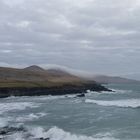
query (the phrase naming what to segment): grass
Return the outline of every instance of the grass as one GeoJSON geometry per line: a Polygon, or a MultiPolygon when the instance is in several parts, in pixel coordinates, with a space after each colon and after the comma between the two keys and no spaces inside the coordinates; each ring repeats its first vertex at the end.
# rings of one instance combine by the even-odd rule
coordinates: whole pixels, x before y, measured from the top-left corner
{"type": "Polygon", "coordinates": [[[0,81],[0,88],[8,87],[6,88],[14,87],[12,88],[17,87],[29,88],[34,87],[48,87],[46,88],[53,87],[60,87],[65,85],[78,86],[82,85],[84,83],[81,81],[82,82],[78,81],[12,81],[7,80],[3,81],[0,81]]]}
{"type": "Polygon", "coordinates": [[[46,88],[53,87],[61,87],[66,85],[71,86],[80,86],[85,84],[88,83],[87,81],[83,79],[73,75],[68,74],[64,72],[60,72],[56,70],[46,71],[31,71],[23,69],[5,68],[0,67],[0,88],[4,88],[4,87],[8,88],[13,87],[11,88],[21,87],[25,88],[36,87],[48,87],[46,88]]]}

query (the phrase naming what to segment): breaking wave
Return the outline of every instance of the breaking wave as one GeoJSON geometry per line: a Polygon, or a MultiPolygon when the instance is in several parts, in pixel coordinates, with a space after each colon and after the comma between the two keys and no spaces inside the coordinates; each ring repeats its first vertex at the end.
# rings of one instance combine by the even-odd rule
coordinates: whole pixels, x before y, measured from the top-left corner
{"type": "Polygon", "coordinates": [[[24,101],[22,100],[31,101],[29,100],[36,101],[40,101],[53,100],[62,99],[69,98],[73,98],[77,97],[77,94],[71,94],[73,95],[67,94],[65,95],[60,95],[56,96],[58,95],[54,96],[50,95],[44,96],[30,96],[32,97],[28,96],[22,96],[22,98],[20,97],[11,96],[4,99],[7,100],[11,100],[9,101],[13,100],[24,101]]]}
{"type": "Polygon", "coordinates": [[[85,102],[87,103],[91,103],[103,106],[114,106],[118,107],[131,108],[139,108],[140,106],[140,99],[133,99],[119,100],[106,101],[102,100],[98,100],[86,99],[85,102]]]}
{"type": "Polygon", "coordinates": [[[0,114],[2,114],[9,111],[16,110],[25,110],[27,108],[34,108],[38,107],[38,104],[36,104],[29,102],[15,102],[13,103],[0,103],[0,114]]]}
{"type": "Polygon", "coordinates": [[[95,94],[97,95],[101,95],[104,94],[102,95],[106,94],[110,94],[108,95],[115,94],[127,94],[132,92],[132,90],[126,90],[114,89],[110,89],[113,91],[105,91],[99,92],[87,90],[87,95],[90,96],[95,94]]]}
{"type": "Polygon", "coordinates": [[[128,90],[116,89],[112,89],[110,90],[114,91],[109,93],[120,94],[125,94],[133,92],[132,90],[128,90]]]}
{"type": "Polygon", "coordinates": [[[10,135],[6,135],[2,137],[6,140],[41,140],[39,139],[44,140],[118,140],[116,139],[110,135],[100,135],[99,137],[95,136],[90,136],[80,135],[72,134],[69,132],[67,132],[57,127],[53,127],[51,128],[47,131],[41,127],[33,128],[34,129],[29,128],[31,129],[26,129],[22,127],[21,128],[7,127],[3,128],[3,129],[7,130],[8,133],[10,129],[11,130],[11,134],[10,135]]]}
{"type": "Polygon", "coordinates": [[[41,113],[43,112],[39,113],[35,113],[37,114],[32,113],[28,115],[24,115],[16,118],[15,121],[18,122],[23,122],[36,120],[47,115],[47,113],[41,113]]]}

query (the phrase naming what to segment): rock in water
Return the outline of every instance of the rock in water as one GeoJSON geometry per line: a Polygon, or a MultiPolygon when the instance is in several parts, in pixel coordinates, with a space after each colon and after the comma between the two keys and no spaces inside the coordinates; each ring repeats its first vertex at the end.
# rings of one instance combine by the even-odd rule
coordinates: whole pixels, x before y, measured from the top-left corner
{"type": "Polygon", "coordinates": [[[85,97],[85,96],[84,92],[83,94],[80,94],[75,97],[85,97]]]}
{"type": "Polygon", "coordinates": [[[40,140],[50,140],[50,138],[40,138],[40,140]]]}

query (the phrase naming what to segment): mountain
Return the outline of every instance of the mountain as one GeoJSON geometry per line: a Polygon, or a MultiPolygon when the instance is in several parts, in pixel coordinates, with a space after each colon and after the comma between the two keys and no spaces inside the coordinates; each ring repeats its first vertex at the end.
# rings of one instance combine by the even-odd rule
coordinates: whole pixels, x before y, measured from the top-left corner
{"type": "Polygon", "coordinates": [[[52,69],[46,70],[38,66],[33,65],[33,66],[28,67],[23,69],[9,68],[4,67],[0,67],[0,86],[24,86],[21,84],[25,83],[29,83],[24,85],[33,86],[49,86],[53,85],[58,84],[75,83],[79,83],[83,81],[82,79],[76,76],[70,74],[66,72],[65,71],[52,69]]]}
{"type": "Polygon", "coordinates": [[[129,79],[121,77],[113,76],[97,75],[99,76],[93,76],[92,79],[93,79],[97,82],[100,83],[115,84],[135,84],[139,83],[140,85],[140,81],[136,80],[129,79]]]}
{"type": "Polygon", "coordinates": [[[135,79],[139,81],[140,81],[140,73],[135,73],[131,74],[127,74],[122,76],[130,79],[135,79]]]}
{"type": "Polygon", "coordinates": [[[23,69],[27,71],[33,71],[42,72],[46,71],[44,69],[36,65],[34,65],[30,66],[23,69]]]}

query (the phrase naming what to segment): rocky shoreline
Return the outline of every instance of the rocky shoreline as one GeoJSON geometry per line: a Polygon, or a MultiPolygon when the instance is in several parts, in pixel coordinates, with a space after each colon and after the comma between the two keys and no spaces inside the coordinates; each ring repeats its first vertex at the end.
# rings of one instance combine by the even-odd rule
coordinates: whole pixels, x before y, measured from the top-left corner
{"type": "MultiPolygon", "coordinates": [[[[31,139],[29,138],[34,136],[33,135],[29,133],[27,129],[22,126],[20,127],[15,127],[11,126],[13,127],[7,126],[0,128],[0,140],[8,139],[7,138],[7,137],[17,133],[24,133],[26,137],[26,139],[31,139]]],[[[40,137],[38,138],[32,138],[32,140],[50,140],[50,138],[46,137],[48,138],[40,137]]]]}
{"type": "Polygon", "coordinates": [[[0,88],[0,98],[5,98],[11,96],[33,96],[50,95],[54,96],[56,95],[60,95],[73,94],[86,93],[87,91],[88,90],[100,92],[103,91],[110,91],[112,90],[108,89],[105,87],[99,84],[83,84],[85,85],[77,86],[66,85],[55,87],[4,87],[0,88]]]}

